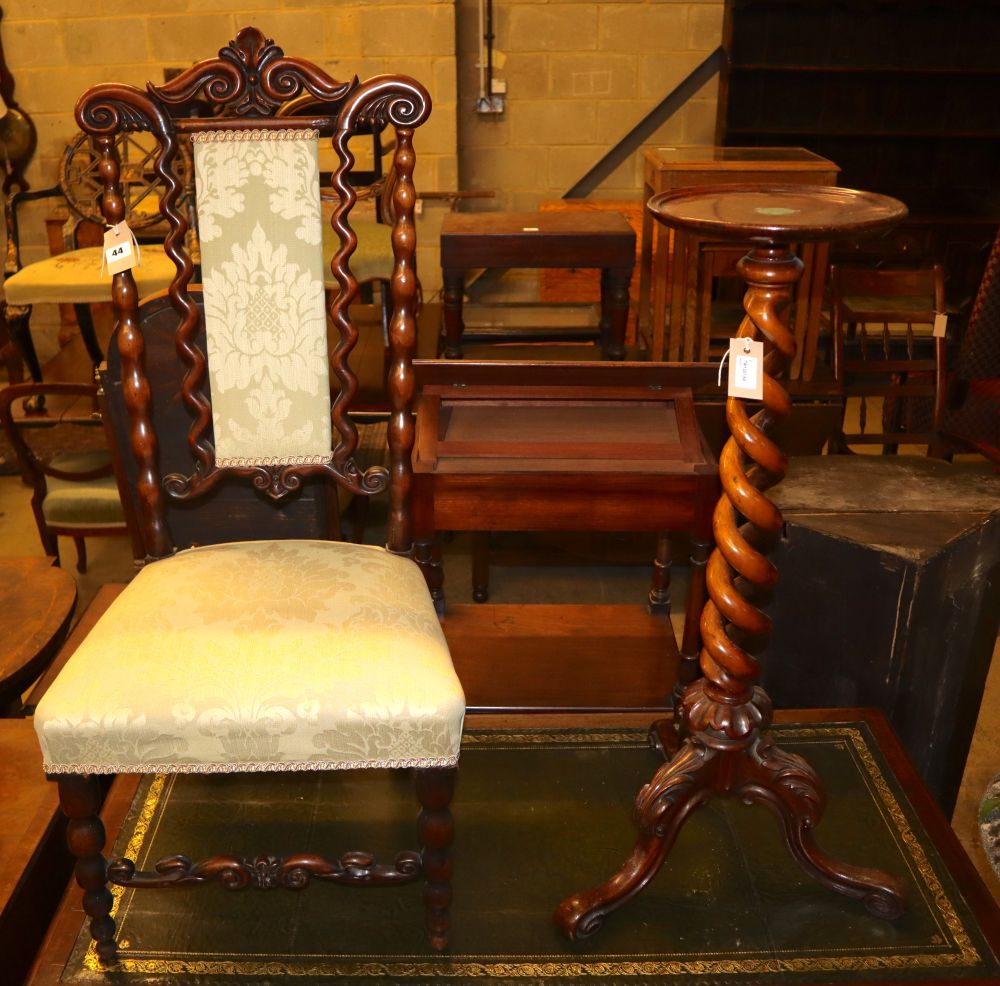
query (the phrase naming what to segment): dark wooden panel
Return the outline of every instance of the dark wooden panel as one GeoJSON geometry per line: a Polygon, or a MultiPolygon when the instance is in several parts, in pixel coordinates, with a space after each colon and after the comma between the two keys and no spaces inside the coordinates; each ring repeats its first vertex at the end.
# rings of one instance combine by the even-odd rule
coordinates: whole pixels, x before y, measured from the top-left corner
{"type": "Polygon", "coordinates": [[[650,615],[642,605],[479,605],[451,605],[442,624],[469,707],[604,708],[663,707],[667,702],[677,674],[678,652],[669,620],[650,615]]]}

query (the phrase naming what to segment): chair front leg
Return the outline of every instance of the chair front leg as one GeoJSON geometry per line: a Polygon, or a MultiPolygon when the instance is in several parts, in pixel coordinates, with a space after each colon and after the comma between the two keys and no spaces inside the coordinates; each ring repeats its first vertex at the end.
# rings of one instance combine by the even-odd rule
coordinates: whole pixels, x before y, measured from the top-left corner
{"type": "Polygon", "coordinates": [[[114,899],[107,882],[107,863],[102,851],[105,844],[105,831],[98,813],[101,801],[100,787],[94,775],[58,775],[58,784],[61,809],[68,819],[67,834],[68,847],[76,860],[75,875],[78,885],[84,890],[83,905],[85,913],[91,918],[90,930],[98,956],[105,963],[113,963],[118,955],[115,939],[115,921],[110,915],[114,899]]]}
{"type": "Polygon", "coordinates": [[[425,883],[424,889],[425,923],[432,948],[440,950],[447,948],[450,925],[450,906],[452,898],[452,863],[450,853],[454,827],[450,806],[454,791],[457,768],[418,768],[415,772],[417,796],[422,807],[418,822],[425,883]]]}

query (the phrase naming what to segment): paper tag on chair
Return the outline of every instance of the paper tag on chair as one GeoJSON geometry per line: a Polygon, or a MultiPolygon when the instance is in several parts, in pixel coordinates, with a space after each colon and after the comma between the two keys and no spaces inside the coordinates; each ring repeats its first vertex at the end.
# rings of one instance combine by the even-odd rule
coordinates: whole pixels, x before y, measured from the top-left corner
{"type": "Polygon", "coordinates": [[[933,325],[933,336],[936,338],[945,338],[947,333],[947,321],[948,317],[946,313],[936,313],[933,325]]]}
{"type": "Polygon", "coordinates": [[[763,399],[763,367],[764,349],[763,342],[744,338],[730,339],[729,359],[728,396],[733,397],[759,400],[763,399]]]}
{"type": "Polygon", "coordinates": [[[139,247],[134,234],[124,221],[106,229],[104,236],[102,264],[102,270],[112,275],[131,269],[140,265],[139,247]]]}

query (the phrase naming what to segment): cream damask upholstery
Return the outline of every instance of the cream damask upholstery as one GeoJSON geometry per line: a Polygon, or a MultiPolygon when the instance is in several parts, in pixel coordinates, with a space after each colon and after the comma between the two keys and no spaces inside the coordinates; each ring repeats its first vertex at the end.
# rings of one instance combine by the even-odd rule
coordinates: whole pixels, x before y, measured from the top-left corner
{"type": "Polygon", "coordinates": [[[217,466],[329,462],[331,458],[328,363],[317,135],[315,131],[252,131],[220,130],[193,136],[197,202],[203,269],[203,288],[217,466]]]}
{"type": "Polygon", "coordinates": [[[48,773],[219,772],[456,765],[465,709],[464,696],[422,575],[412,561],[371,546],[319,541],[261,541],[192,548],[145,567],[115,601],[67,663],[36,709],[35,724],[48,773]]]}

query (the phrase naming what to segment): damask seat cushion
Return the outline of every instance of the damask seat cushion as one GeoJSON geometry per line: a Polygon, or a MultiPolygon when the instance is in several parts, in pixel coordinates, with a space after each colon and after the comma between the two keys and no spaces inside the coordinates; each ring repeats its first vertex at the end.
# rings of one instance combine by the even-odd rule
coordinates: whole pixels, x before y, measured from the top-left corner
{"type": "Polygon", "coordinates": [[[118,597],[65,666],[36,708],[35,721],[47,773],[214,772],[455,765],[466,704],[424,580],[414,562],[376,547],[335,542],[298,540],[231,543],[190,549],[148,565],[118,597]]]}
{"type": "MultiPolygon", "coordinates": [[[[29,305],[48,302],[89,304],[111,301],[112,278],[101,267],[103,247],[90,247],[66,252],[32,263],[4,281],[5,300],[12,305],[29,305]]],[[[141,298],[166,289],[170,284],[176,272],[174,265],[158,245],[151,245],[141,251],[141,265],[132,269],[141,298]]]]}

